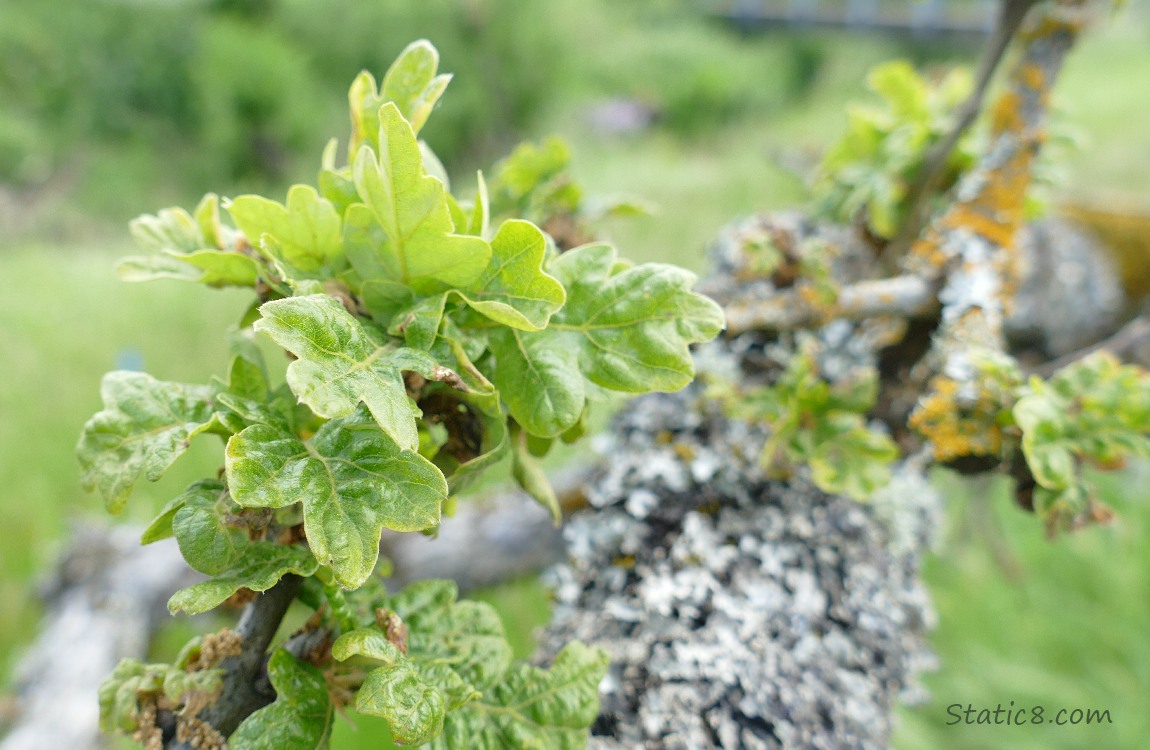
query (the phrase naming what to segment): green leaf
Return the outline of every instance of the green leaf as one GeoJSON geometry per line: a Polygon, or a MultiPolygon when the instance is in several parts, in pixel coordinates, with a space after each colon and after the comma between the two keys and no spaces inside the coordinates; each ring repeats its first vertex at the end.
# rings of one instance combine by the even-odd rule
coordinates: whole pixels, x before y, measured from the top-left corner
{"type": "Polygon", "coordinates": [[[277,696],[273,703],[252,713],[228,739],[228,746],[233,750],[322,750],[328,747],[334,719],[334,710],[323,674],[315,667],[297,659],[284,649],[277,649],[270,658],[267,669],[269,678],[277,696]]]}
{"type": "Polygon", "coordinates": [[[394,666],[402,662],[406,657],[397,646],[389,641],[382,632],[374,628],[362,628],[343,633],[331,646],[332,657],[339,661],[345,661],[355,656],[363,656],[378,661],[387,666],[394,666]]]}
{"type": "Polygon", "coordinates": [[[479,698],[446,715],[443,733],[427,746],[429,750],[454,750],[458,748],[473,750],[503,750],[507,748],[554,748],[558,750],[577,750],[586,747],[588,729],[599,713],[598,687],[608,665],[607,653],[576,642],[567,645],[557,656],[550,671],[520,664],[501,682],[479,698]]]}
{"type": "Polygon", "coordinates": [[[185,499],[183,493],[167,503],[164,507],[150,523],[141,536],[141,545],[147,545],[173,536],[174,532],[172,527],[175,514],[183,505],[185,499]]]}
{"type": "Polygon", "coordinates": [[[1024,396],[1018,400],[1012,411],[1015,421],[1023,431],[1022,448],[1033,476],[1040,485],[1050,488],[1062,489],[1074,484],[1076,473],[1073,444],[1067,437],[1072,429],[1071,420],[1068,410],[1055,393],[1038,391],[1024,396]]]}
{"type": "Polygon", "coordinates": [[[228,206],[228,211],[253,246],[260,247],[283,266],[293,278],[328,278],[334,276],[343,266],[342,232],[340,218],[331,202],[319,195],[313,187],[295,184],[288,193],[286,206],[256,195],[247,195],[236,198],[228,206]]]}
{"type": "Polygon", "coordinates": [[[382,662],[382,666],[369,671],[356,697],[356,710],[362,713],[382,717],[387,721],[393,740],[405,745],[418,746],[435,737],[442,729],[445,707],[445,697],[442,691],[424,680],[418,668],[393,644],[380,631],[373,629],[360,629],[342,635],[332,646],[332,656],[341,661],[360,655],[382,662]]]}
{"type": "Polygon", "coordinates": [[[218,197],[208,194],[197,208],[194,218],[181,209],[165,209],[155,216],[147,215],[139,217],[131,223],[131,231],[138,244],[157,253],[149,256],[132,256],[122,259],[117,267],[117,272],[124,280],[136,282],[165,278],[198,282],[213,286],[254,286],[259,278],[259,266],[254,259],[229,248],[230,238],[218,220],[218,197]]]}
{"type": "Polygon", "coordinates": [[[333,568],[337,582],[348,588],[357,588],[370,576],[378,557],[382,527],[400,531],[420,531],[438,523],[441,505],[447,494],[447,483],[437,468],[415,452],[402,450],[361,411],[349,418],[332,420],[321,427],[309,444],[280,429],[265,425],[253,425],[229,440],[225,460],[228,483],[236,502],[242,506],[279,508],[302,501],[305,532],[316,560],[333,568]]]}
{"type": "Polygon", "coordinates": [[[236,252],[204,249],[193,252],[177,254],[173,253],[153,256],[132,256],[122,259],[117,266],[117,273],[123,280],[132,282],[147,281],[165,278],[198,282],[215,287],[233,286],[250,287],[255,286],[259,277],[259,267],[254,259],[236,252]]]}
{"type": "Polygon", "coordinates": [[[722,311],[713,301],[690,291],[695,275],[676,267],[660,264],[625,265],[619,262],[614,248],[606,245],[590,245],[572,250],[558,257],[548,268],[567,290],[567,304],[553,316],[547,330],[535,333],[498,328],[487,337],[495,360],[491,378],[505,400],[513,417],[533,435],[556,437],[577,423],[583,411],[586,390],[583,381],[612,390],[635,393],[678,390],[690,382],[695,372],[688,345],[711,339],[724,327],[722,311]]]}
{"type": "Polygon", "coordinates": [[[201,235],[207,247],[222,248],[229,247],[234,239],[234,232],[222,224],[219,213],[220,197],[212,192],[204,195],[194,211],[193,216],[201,235]]]}
{"type": "Polygon", "coordinates": [[[383,717],[387,722],[393,741],[407,746],[419,746],[436,737],[442,731],[445,709],[445,697],[442,691],[424,681],[418,669],[410,663],[402,662],[392,667],[380,668],[370,671],[356,696],[356,709],[361,713],[383,717]]]}
{"type": "Polygon", "coordinates": [[[576,213],[581,201],[581,190],[567,178],[566,171],[571,159],[570,149],[561,138],[551,137],[538,144],[522,143],[507,157],[497,164],[491,184],[491,212],[497,215],[515,215],[532,220],[542,221],[555,213],[576,213]]]}
{"type": "Polygon", "coordinates": [[[139,698],[144,695],[156,696],[163,694],[176,702],[182,702],[188,693],[198,693],[208,695],[218,692],[222,684],[221,670],[212,669],[190,673],[170,664],[148,664],[135,659],[122,659],[117,665],[112,674],[104,680],[97,693],[100,712],[100,729],[105,732],[121,731],[129,734],[139,728],[139,698]]]}
{"type": "Polygon", "coordinates": [[[413,305],[394,316],[388,329],[389,334],[403,337],[408,345],[416,349],[429,350],[434,344],[444,315],[447,296],[446,292],[423,298],[413,305]]]}
{"type": "Polygon", "coordinates": [[[76,449],[83,471],[81,479],[86,490],[98,489],[111,513],[120,512],[141,472],[150,481],[156,481],[187,448],[191,439],[210,427],[214,411],[209,387],[159,381],[142,372],[115,371],[105,375],[100,389],[105,408],[87,421],[76,449]]]}
{"type": "Polygon", "coordinates": [[[180,207],[160,210],[157,215],[143,215],[130,222],[129,226],[131,235],[141,247],[159,252],[190,253],[207,247],[206,241],[195,219],[180,207]]]}
{"type": "Polygon", "coordinates": [[[167,607],[172,614],[182,611],[192,615],[208,611],[218,606],[241,588],[261,592],[270,589],[285,575],[292,573],[303,576],[313,575],[318,567],[316,560],[304,545],[282,545],[264,541],[254,541],[245,546],[243,553],[231,567],[209,579],[178,591],[169,599],[167,607]]]}
{"type": "Polygon", "coordinates": [[[228,497],[225,485],[221,482],[210,480],[195,483],[178,498],[180,505],[173,517],[172,528],[182,555],[191,567],[205,574],[212,575],[226,571],[239,559],[248,542],[246,533],[228,524],[226,514],[233,505],[228,497]]]}
{"type": "Polygon", "coordinates": [[[555,524],[559,526],[562,516],[562,510],[554,490],[537,458],[531,454],[527,441],[527,434],[519,430],[514,430],[512,440],[512,475],[519,486],[541,505],[549,511],[555,524]]]}
{"type": "Polygon", "coordinates": [[[877,66],[869,72],[866,79],[868,87],[883,97],[897,117],[907,119],[926,116],[929,91],[924,80],[917,72],[912,64],[905,60],[893,60],[877,66]]]}
{"type": "Polygon", "coordinates": [[[424,172],[421,153],[411,128],[394,104],[388,103],[380,111],[379,159],[371,148],[361,147],[354,161],[353,170],[356,187],[364,203],[350,206],[345,217],[345,244],[352,264],[365,282],[382,279],[399,282],[422,294],[436,293],[448,286],[465,287],[479,277],[487,265],[491,252],[490,246],[480,238],[455,234],[443,184],[424,172]]]}
{"type": "Polygon", "coordinates": [[[526,221],[510,220],[503,223],[491,242],[492,258],[481,277],[468,289],[459,293],[463,300],[476,311],[503,325],[527,331],[537,331],[546,327],[552,315],[562,307],[567,296],[561,284],[542,270],[547,247],[546,237],[536,226],[526,221]]]}
{"type": "Polygon", "coordinates": [[[487,184],[481,170],[477,174],[477,189],[471,214],[467,227],[467,234],[483,237],[487,238],[490,224],[490,201],[487,184]]]}
{"type": "Polygon", "coordinates": [[[491,606],[481,602],[469,601],[456,602],[457,588],[453,581],[434,580],[411,584],[393,598],[390,605],[409,627],[408,654],[411,658],[448,665],[467,683],[482,691],[494,684],[505,674],[512,662],[512,652],[499,616],[491,606]]]}
{"type": "Polygon", "coordinates": [[[818,443],[808,459],[814,483],[823,491],[834,494],[842,494],[859,501],[866,500],[877,490],[887,485],[890,480],[890,463],[898,458],[899,450],[895,443],[887,436],[866,428],[862,423],[862,418],[856,415],[839,415],[835,435],[818,443]]]}
{"type": "Polygon", "coordinates": [[[696,279],[693,273],[670,265],[650,263],[619,269],[614,247],[593,245],[575,249],[559,256],[550,269],[568,291],[568,302],[554,320],[557,328],[574,333],[581,353],[593,363],[587,374],[589,381],[606,388],[625,392],[672,391],[687,386],[695,372],[688,344],[711,340],[726,324],[720,307],[710,299],[689,291],[696,279]]]}
{"type": "Polygon", "coordinates": [[[408,45],[388,70],[381,85],[381,96],[383,100],[393,102],[416,133],[422,128],[436,103],[451,80],[451,74],[436,75],[440,57],[434,46],[426,40],[419,40],[408,45]]]}
{"type": "Polygon", "coordinates": [[[349,314],[338,301],[326,294],[283,299],[267,303],[260,307],[262,317],[254,326],[297,357],[287,368],[287,381],[294,393],[318,415],[329,418],[350,416],[361,402],[366,404],[379,425],[405,450],[418,447],[417,419],[420,412],[408,397],[400,368],[400,357],[394,347],[382,347],[365,330],[356,318],[349,314]]]}
{"type": "Polygon", "coordinates": [[[573,337],[548,330],[538,333],[530,333],[508,328],[501,328],[488,333],[488,345],[495,359],[490,378],[499,390],[513,417],[532,434],[550,437],[558,435],[577,422],[584,408],[586,391],[584,375],[580,370],[579,354],[573,337]]]}

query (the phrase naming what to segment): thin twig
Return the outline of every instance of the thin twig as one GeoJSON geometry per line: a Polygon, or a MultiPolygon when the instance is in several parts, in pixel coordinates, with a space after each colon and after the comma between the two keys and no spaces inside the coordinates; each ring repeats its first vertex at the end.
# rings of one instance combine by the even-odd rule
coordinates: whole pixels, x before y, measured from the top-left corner
{"type": "Polygon", "coordinates": [[[1059,370],[1101,350],[1106,350],[1124,362],[1150,367],[1150,317],[1143,315],[1132,320],[1111,336],[1101,341],[1043,364],[1035,369],[1034,373],[1043,377],[1049,377],[1059,370]]]}
{"type": "Polygon", "coordinates": [[[926,315],[938,309],[937,287],[918,275],[904,275],[890,278],[862,281],[843,287],[839,292],[838,302],[832,308],[823,309],[807,304],[798,292],[786,291],[764,299],[733,299],[725,307],[728,335],[735,335],[752,330],[787,330],[815,325],[830,316],[836,319],[862,319],[883,315],[893,315],[910,318],[926,315]]]}
{"type": "Polygon", "coordinates": [[[1039,0],[1002,0],[994,29],[983,48],[973,92],[963,104],[954,125],[943,140],[937,143],[926,155],[923,168],[908,189],[909,205],[906,212],[906,218],[899,232],[882,251],[881,260],[889,268],[905,253],[921,232],[929,218],[929,197],[936,189],[945,171],[946,162],[962,136],[975,121],[982,108],[991,81],[1005,54],[1028,12],[1039,0]]]}

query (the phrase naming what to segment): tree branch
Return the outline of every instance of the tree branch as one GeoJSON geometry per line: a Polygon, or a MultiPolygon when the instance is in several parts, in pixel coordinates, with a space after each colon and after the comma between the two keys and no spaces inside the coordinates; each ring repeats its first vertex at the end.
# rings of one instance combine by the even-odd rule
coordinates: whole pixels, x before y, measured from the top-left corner
{"type": "Polygon", "coordinates": [[[838,302],[830,311],[810,306],[798,292],[787,290],[765,299],[740,297],[733,298],[725,307],[728,335],[736,335],[753,330],[788,330],[810,326],[828,318],[857,320],[882,315],[893,315],[910,318],[926,315],[938,309],[936,286],[923,278],[915,275],[904,275],[891,278],[861,281],[844,287],[840,290],[838,302]]]}
{"type": "MultiPolygon", "coordinates": [[[[288,574],[269,590],[259,596],[246,607],[236,629],[242,640],[241,653],[226,658],[218,665],[225,671],[222,690],[216,702],[203,711],[199,718],[210,724],[226,738],[251,714],[274,701],[276,695],[267,679],[265,671],[268,648],[303,580],[300,576],[288,574]]],[[[176,740],[174,735],[165,735],[167,750],[194,750],[190,744],[176,740]]]]}
{"type": "Polygon", "coordinates": [[[946,278],[939,299],[942,304],[942,320],[932,351],[939,373],[910,421],[934,446],[937,459],[944,460],[964,455],[981,455],[994,442],[974,444],[969,436],[984,433],[981,423],[958,430],[934,431],[931,424],[950,425],[942,416],[966,413],[985,395],[974,357],[979,350],[1004,351],[1005,345],[1004,325],[1007,308],[1020,281],[1015,238],[1024,218],[1025,193],[1031,181],[1033,162],[1045,139],[1045,125],[1049,104],[1049,93],[1085,20],[1076,5],[1053,3],[1021,33],[1022,51],[994,108],[990,145],[980,164],[959,182],[955,201],[916,242],[903,262],[905,268],[929,278],[946,278]]]}
{"type": "Polygon", "coordinates": [[[1102,350],[1108,351],[1124,362],[1136,364],[1145,368],[1150,368],[1150,318],[1145,314],[1133,319],[1110,337],[1087,347],[1041,365],[1033,371],[1042,377],[1049,377],[1061,369],[1080,360],[1093,353],[1102,350]]]}
{"type": "Polygon", "coordinates": [[[883,249],[881,259],[888,267],[906,252],[922,230],[929,216],[928,196],[935,191],[944,172],[947,160],[962,136],[975,121],[983,106],[983,102],[993,76],[1028,12],[1039,0],[1001,0],[995,26],[983,49],[976,76],[975,88],[960,110],[953,126],[944,139],[936,144],[926,155],[923,168],[908,189],[909,204],[904,223],[896,237],[883,249]]]}

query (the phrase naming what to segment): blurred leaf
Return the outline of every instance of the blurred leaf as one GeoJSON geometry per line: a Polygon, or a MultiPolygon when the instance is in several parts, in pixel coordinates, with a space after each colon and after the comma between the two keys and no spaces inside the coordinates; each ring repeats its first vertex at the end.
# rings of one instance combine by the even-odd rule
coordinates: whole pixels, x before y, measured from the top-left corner
{"type": "Polygon", "coordinates": [[[587,729],[599,714],[598,687],[608,665],[607,653],[576,642],[567,645],[556,657],[550,671],[523,664],[516,666],[504,680],[475,700],[448,714],[445,719],[443,733],[427,746],[431,750],[451,750],[464,747],[479,750],[502,750],[509,747],[532,747],[573,749],[586,747],[587,729]]]}

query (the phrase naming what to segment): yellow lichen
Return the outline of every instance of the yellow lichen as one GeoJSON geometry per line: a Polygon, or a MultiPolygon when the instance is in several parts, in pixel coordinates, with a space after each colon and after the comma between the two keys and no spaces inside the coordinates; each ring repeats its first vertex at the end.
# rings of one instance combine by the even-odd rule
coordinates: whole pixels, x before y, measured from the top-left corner
{"type": "Polygon", "coordinates": [[[959,384],[950,377],[939,376],[932,380],[930,395],[922,399],[909,420],[909,426],[932,444],[935,459],[941,462],[952,461],[965,456],[999,455],[1003,445],[1002,429],[997,423],[997,417],[1003,406],[998,396],[986,388],[980,388],[977,398],[971,403],[958,403],[959,384]]]}
{"type": "Polygon", "coordinates": [[[1037,91],[1044,91],[1047,89],[1046,80],[1046,74],[1042,67],[1033,63],[1026,63],[1020,66],[1018,73],[1019,80],[1028,88],[1037,91]]]}

